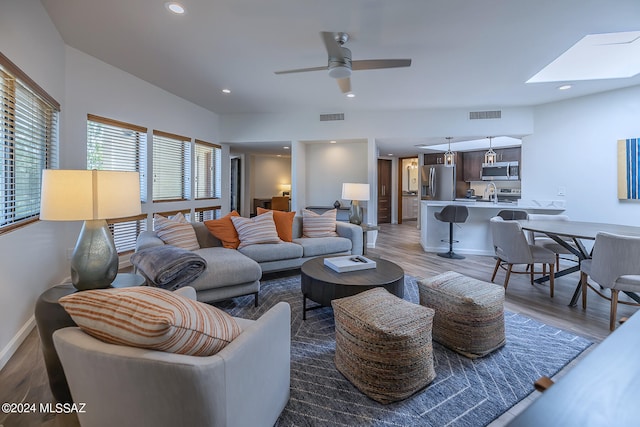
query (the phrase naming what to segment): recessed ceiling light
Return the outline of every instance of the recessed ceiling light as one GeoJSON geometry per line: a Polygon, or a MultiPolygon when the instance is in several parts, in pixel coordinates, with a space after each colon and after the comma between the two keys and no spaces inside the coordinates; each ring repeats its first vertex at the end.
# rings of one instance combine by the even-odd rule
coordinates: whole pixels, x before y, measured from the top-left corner
{"type": "Polygon", "coordinates": [[[285,146],[284,145],[283,149],[287,150],[291,148],[289,146],[285,146]]]}
{"type": "Polygon", "coordinates": [[[335,144],[338,142],[334,140],[331,140],[330,142],[331,144],[335,144]]]}
{"type": "Polygon", "coordinates": [[[389,153],[388,156],[393,156],[393,154],[391,153],[389,153]]]}
{"type": "Polygon", "coordinates": [[[346,96],[349,98],[354,98],[355,96],[355,94],[353,93],[348,93],[346,96]]]}
{"type": "Polygon", "coordinates": [[[171,12],[175,14],[180,15],[185,14],[185,9],[180,3],[174,2],[165,2],[165,7],[171,12]]]}
{"type": "Polygon", "coordinates": [[[557,88],[559,90],[567,90],[573,87],[572,86],[571,84],[564,84],[566,85],[562,85],[557,88]]]}
{"type": "Polygon", "coordinates": [[[222,92],[226,94],[230,94],[231,92],[231,90],[229,89],[222,89],[222,92]]]}

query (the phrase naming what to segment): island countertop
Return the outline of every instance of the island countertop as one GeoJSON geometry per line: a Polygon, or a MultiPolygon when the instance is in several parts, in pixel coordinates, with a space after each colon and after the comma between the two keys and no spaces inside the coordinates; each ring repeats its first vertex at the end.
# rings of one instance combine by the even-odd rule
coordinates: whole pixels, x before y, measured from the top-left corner
{"type": "Polygon", "coordinates": [[[527,201],[520,203],[499,202],[495,203],[487,201],[460,200],[448,201],[421,200],[421,245],[426,252],[448,252],[449,229],[448,224],[437,220],[433,214],[448,205],[458,205],[467,206],[470,214],[465,223],[454,224],[453,239],[460,241],[454,244],[454,252],[462,254],[485,255],[494,255],[493,243],[489,228],[489,218],[496,216],[498,212],[504,209],[515,210],[523,210],[529,213],[559,214],[565,210],[562,206],[557,206],[559,202],[547,201],[527,201]]]}

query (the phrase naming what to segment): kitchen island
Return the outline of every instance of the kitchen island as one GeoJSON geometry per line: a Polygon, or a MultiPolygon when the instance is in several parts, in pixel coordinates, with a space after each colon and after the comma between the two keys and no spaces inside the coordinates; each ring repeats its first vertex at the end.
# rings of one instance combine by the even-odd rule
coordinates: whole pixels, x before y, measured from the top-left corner
{"type": "Polygon", "coordinates": [[[495,255],[489,225],[490,218],[496,216],[498,212],[504,209],[515,210],[523,210],[529,213],[558,214],[564,211],[564,207],[558,207],[553,203],[538,204],[530,203],[525,204],[517,203],[478,201],[471,200],[467,201],[444,201],[422,200],[420,212],[421,216],[421,236],[420,243],[425,252],[448,252],[449,224],[437,220],[433,213],[438,212],[444,207],[451,204],[468,206],[469,214],[466,223],[454,224],[453,239],[460,241],[454,244],[454,251],[461,254],[478,255],[495,255]]]}

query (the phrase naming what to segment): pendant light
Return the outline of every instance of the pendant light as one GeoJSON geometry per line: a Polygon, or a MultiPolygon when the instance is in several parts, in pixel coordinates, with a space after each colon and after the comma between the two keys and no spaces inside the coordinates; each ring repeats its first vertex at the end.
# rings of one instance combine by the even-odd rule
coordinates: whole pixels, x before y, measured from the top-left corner
{"type": "Polygon", "coordinates": [[[490,136],[488,137],[490,145],[489,150],[485,153],[484,162],[486,164],[492,164],[496,163],[497,154],[493,151],[492,146],[492,138],[494,138],[490,136]]]}
{"type": "Polygon", "coordinates": [[[447,166],[452,167],[450,166],[455,166],[455,153],[451,151],[451,150],[450,146],[452,137],[445,137],[448,141],[448,149],[444,154],[444,165],[447,166]]]}

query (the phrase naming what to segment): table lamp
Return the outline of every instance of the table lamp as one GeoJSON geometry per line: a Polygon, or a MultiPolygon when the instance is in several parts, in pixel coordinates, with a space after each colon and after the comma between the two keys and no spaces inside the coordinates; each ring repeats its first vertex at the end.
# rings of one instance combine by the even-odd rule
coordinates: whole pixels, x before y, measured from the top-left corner
{"type": "Polygon", "coordinates": [[[362,209],[359,205],[359,201],[369,201],[369,184],[355,183],[343,183],[342,190],[342,199],[351,200],[351,208],[349,218],[350,223],[361,225],[363,218],[362,209]]]}
{"type": "Polygon", "coordinates": [[[118,255],[113,238],[107,224],[106,219],[119,218],[141,214],[139,172],[84,170],[59,170],[45,169],[42,178],[40,220],[67,221],[84,220],[71,260],[71,277],[73,285],[79,290],[108,288],[115,278],[118,270],[118,255]]]}
{"type": "Polygon", "coordinates": [[[289,196],[290,194],[291,188],[291,184],[282,184],[281,183],[280,188],[282,191],[282,196],[289,196]]]}

